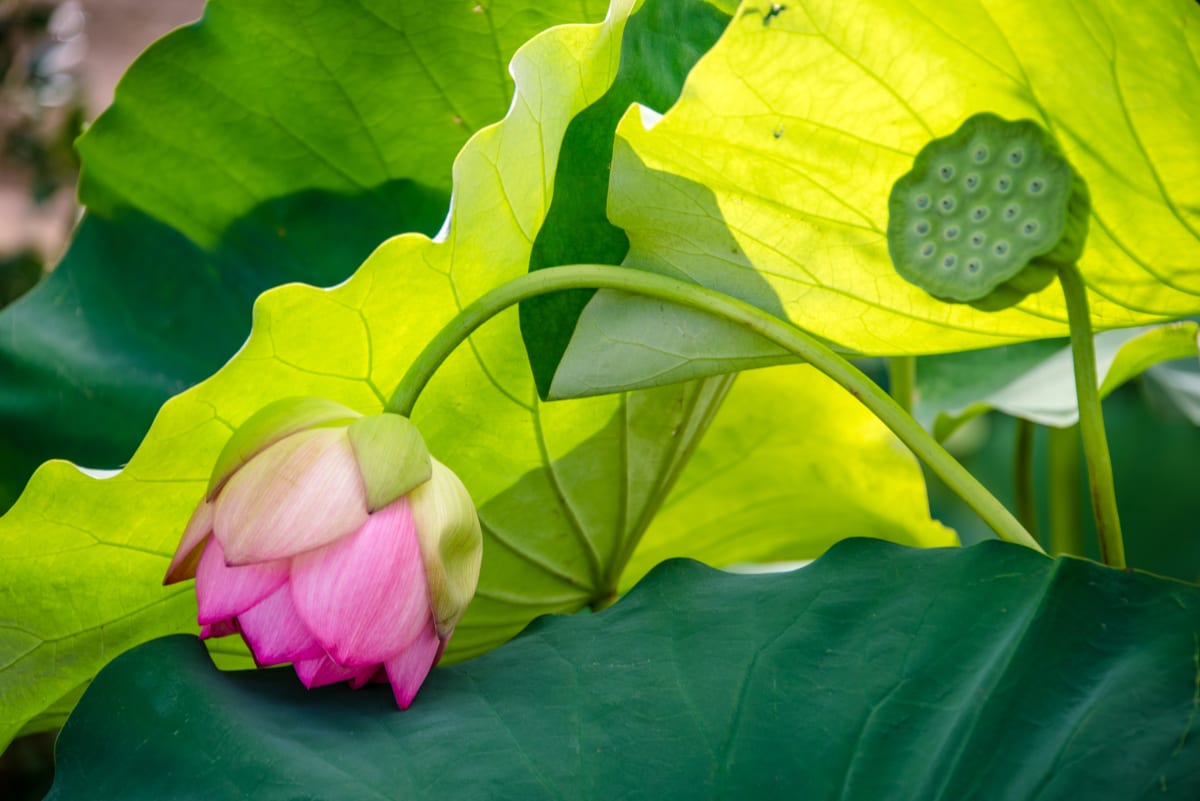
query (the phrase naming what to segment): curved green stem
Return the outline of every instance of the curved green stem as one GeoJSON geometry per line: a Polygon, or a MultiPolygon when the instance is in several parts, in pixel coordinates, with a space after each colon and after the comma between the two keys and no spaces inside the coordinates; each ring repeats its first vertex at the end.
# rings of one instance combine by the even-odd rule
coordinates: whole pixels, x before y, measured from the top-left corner
{"type": "Polygon", "coordinates": [[[1037,538],[1037,506],[1035,485],[1033,472],[1034,452],[1034,438],[1036,426],[1033,422],[1019,417],[1016,422],[1015,442],[1013,464],[1014,502],[1017,517],[1028,531],[1037,538]]]}
{"type": "Polygon", "coordinates": [[[1092,331],[1085,284],[1077,267],[1072,265],[1059,270],[1059,274],[1067,307],[1073,355],[1080,429],[1102,561],[1112,567],[1125,567],[1125,557],[1116,500],[1112,470],[1100,402],[1092,331]]]}
{"type": "Polygon", "coordinates": [[[867,376],[808,333],[753,306],[716,291],[665,276],[634,269],[600,265],[575,265],[544,269],[521,276],[491,290],[466,308],[434,337],[409,368],[386,407],[389,411],[409,417],[417,398],[440,364],[485,321],[523,300],[548,293],[578,288],[607,288],[644,295],[718,316],[761,336],[805,360],[853,394],[883,422],[994,530],[1000,538],[1041,551],[1040,546],[1010,513],[990,492],[889,396],[867,376]]]}
{"type": "Polygon", "coordinates": [[[916,372],[916,356],[896,356],[888,359],[889,391],[891,395],[905,412],[912,413],[915,394],[916,372]]]}

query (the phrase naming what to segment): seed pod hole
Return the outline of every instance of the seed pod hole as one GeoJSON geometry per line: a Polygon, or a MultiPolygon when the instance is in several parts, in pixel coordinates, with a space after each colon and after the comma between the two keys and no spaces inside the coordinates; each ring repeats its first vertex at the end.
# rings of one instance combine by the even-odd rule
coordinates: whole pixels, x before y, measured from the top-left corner
{"type": "Polygon", "coordinates": [[[916,233],[923,236],[929,233],[930,229],[930,225],[928,221],[924,220],[918,220],[914,227],[916,233]]]}
{"type": "Polygon", "coordinates": [[[954,240],[959,236],[960,230],[957,226],[949,226],[944,230],[943,235],[947,240],[954,240]]]}
{"type": "Polygon", "coordinates": [[[1028,187],[1029,194],[1039,194],[1043,192],[1046,187],[1046,184],[1044,180],[1040,178],[1035,178],[1029,182],[1028,187]]]}
{"type": "Polygon", "coordinates": [[[1022,232],[1027,236],[1033,236],[1039,231],[1039,223],[1035,220],[1027,220],[1022,227],[1022,232]]]}
{"type": "Polygon", "coordinates": [[[1008,243],[1004,241],[1000,241],[995,244],[993,248],[994,254],[999,257],[1003,257],[1007,255],[1009,251],[1009,247],[1008,243]]]}
{"type": "Polygon", "coordinates": [[[986,236],[981,232],[977,231],[971,235],[970,242],[972,246],[978,248],[983,246],[986,241],[986,236]]]}
{"type": "Polygon", "coordinates": [[[930,206],[931,198],[926,194],[919,194],[914,200],[914,204],[918,210],[922,210],[926,209],[930,206]]]}
{"type": "Polygon", "coordinates": [[[1010,204],[1004,211],[1004,218],[1007,220],[1013,220],[1020,214],[1020,207],[1016,204],[1010,204]]]}
{"type": "Polygon", "coordinates": [[[947,195],[942,198],[939,202],[939,206],[942,211],[947,213],[953,211],[957,205],[954,197],[947,195]]]}
{"type": "Polygon", "coordinates": [[[935,246],[931,243],[927,243],[921,247],[920,252],[919,250],[921,256],[927,258],[933,255],[935,251],[935,246]]]}
{"type": "Polygon", "coordinates": [[[1008,153],[1008,162],[1015,167],[1019,166],[1023,163],[1024,157],[1024,151],[1020,148],[1015,148],[1008,153]]]}
{"type": "Polygon", "coordinates": [[[957,265],[957,256],[953,252],[945,256],[942,261],[943,268],[952,269],[957,265]]]}
{"type": "Polygon", "coordinates": [[[978,188],[980,184],[980,178],[978,174],[972,173],[965,177],[964,182],[964,186],[969,190],[974,190],[978,188]]]}
{"type": "Polygon", "coordinates": [[[989,157],[989,149],[984,145],[980,144],[975,147],[972,152],[972,158],[975,163],[985,163],[989,157]]]}
{"type": "Polygon", "coordinates": [[[1002,193],[1006,193],[1011,189],[1012,183],[1011,179],[1008,175],[1003,175],[998,177],[995,184],[996,190],[1002,193]]]}
{"type": "Polygon", "coordinates": [[[967,261],[967,271],[973,274],[979,272],[982,266],[981,261],[975,257],[967,261]]]}
{"type": "Polygon", "coordinates": [[[985,206],[980,206],[973,209],[971,216],[973,220],[978,222],[986,220],[990,213],[989,209],[985,206]]]}
{"type": "Polygon", "coordinates": [[[948,164],[944,164],[939,169],[939,174],[943,181],[949,181],[954,175],[954,169],[952,165],[948,164]]]}

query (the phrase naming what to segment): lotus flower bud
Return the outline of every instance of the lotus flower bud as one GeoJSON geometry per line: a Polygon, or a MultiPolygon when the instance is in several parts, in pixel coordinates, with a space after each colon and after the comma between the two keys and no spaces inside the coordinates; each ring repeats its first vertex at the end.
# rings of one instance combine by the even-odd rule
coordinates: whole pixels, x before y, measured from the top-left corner
{"type": "Polygon", "coordinates": [[[408,419],[391,413],[363,416],[330,400],[297,398],[276,402],[259,411],[234,433],[217,460],[206,494],[190,520],[164,580],[167,584],[194,577],[202,639],[240,633],[260,666],[290,663],[308,688],[344,681],[356,688],[373,679],[391,683],[399,707],[407,709],[444,648],[473,595],[479,574],[482,541],[479,521],[467,490],[452,472],[431,457],[418,431],[408,419]]]}
{"type": "Polygon", "coordinates": [[[952,135],[929,142],[917,155],[912,170],[897,181],[889,198],[888,251],[900,276],[942,300],[968,303],[984,310],[1002,309],[1049,285],[1061,267],[1076,263],[1083,252],[1091,204],[1085,182],[1068,162],[1049,133],[1031,120],[1009,121],[987,112],[971,116],[952,135]]]}

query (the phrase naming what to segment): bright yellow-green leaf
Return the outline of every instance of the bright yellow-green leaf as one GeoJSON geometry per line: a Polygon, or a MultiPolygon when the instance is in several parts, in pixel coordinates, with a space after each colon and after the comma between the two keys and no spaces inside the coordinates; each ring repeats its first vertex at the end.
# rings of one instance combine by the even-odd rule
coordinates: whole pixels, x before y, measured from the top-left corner
{"type": "Polygon", "coordinates": [[[800,365],[752,371],[739,375],[703,440],[635,552],[621,583],[630,587],[660,561],[675,556],[687,556],[715,565],[816,559],[849,531],[924,548],[959,544],[954,532],[930,518],[923,476],[917,462],[886,427],[846,391],[811,367],[800,365]]]}
{"type": "MultiPolygon", "coordinates": [[[[692,71],[679,102],[661,118],[631,108],[617,131],[609,215],[630,237],[628,264],[686,278],[736,294],[850,350],[880,355],[953,351],[1066,334],[1065,307],[1057,283],[1004,312],[992,313],[936,300],[900,278],[889,262],[885,238],[888,192],[927,140],[951,133],[971,113],[988,110],[1009,118],[1031,118],[1047,126],[1090,187],[1094,212],[1081,269],[1092,291],[1092,316],[1097,327],[1127,326],[1200,312],[1200,68],[1200,7],[1189,0],[1067,2],[1059,0],[799,0],[778,5],[745,3],[723,38],[692,71]]],[[[654,310],[621,308],[623,331],[634,330],[636,341],[596,335],[616,325],[610,309],[589,307],[584,313],[563,364],[594,347],[627,347],[625,380],[592,380],[579,373],[555,382],[555,397],[584,394],[598,387],[649,385],[665,370],[660,351],[644,364],[638,349],[670,339],[676,318],[654,310]]],[[[726,369],[770,360],[752,352],[726,369]]],[[[670,378],[689,373],[679,358],[670,378]]]]}
{"type": "MultiPolygon", "coordinates": [[[[518,96],[503,122],[478,132],[456,160],[453,211],[446,230],[437,243],[417,234],[389,240],[344,286],[328,291],[293,284],[268,292],[256,302],[253,334],[238,355],[214,377],[166,403],[134,457],[122,471],[100,480],[65,462],[49,462],[39,469],[14,507],[0,521],[0,743],[49,708],[55,715],[39,719],[51,724],[101,666],[130,646],[162,634],[197,630],[191,584],[160,587],[165,568],[191,511],[204,494],[210,470],[231,432],[267,402],[291,396],[322,396],[363,413],[375,413],[424,343],[467,301],[526,270],[530,243],[546,212],[563,131],[573,116],[606,91],[619,63],[621,36],[633,0],[618,0],[604,25],[558,27],[526,43],[512,62],[518,96]]],[[[540,507],[555,497],[554,469],[544,459],[564,454],[607,426],[622,400],[614,398],[548,408],[538,404],[512,311],[477,335],[448,362],[428,389],[413,418],[431,447],[467,484],[482,512],[494,553],[497,537],[510,536],[519,562],[561,564],[567,579],[541,570],[521,585],[533,601],[497,600],[508,629],[462,627],[454,646],[485,648],[542,611],[579,608],[593,593],[585,557],[591,540],[561,536],[561,521],[540,507]],[[545,530],[536,533],[511,523],[536,507],[545,530]],[[493,509],[506,498],[516,498],[516,510],[493,509]],[[572,551],[582,569],[572,570],[572,551]]],[[[714,404],[721,394],[710,392],[696,402],[714,404]]],[[[649,454],[662,449],[658,441],[645,442],[649,454]]],[[[502,557],[490,561],[504,578],[502,557]]],[[[654,498],[633,498],[631,509],[654,498]]],[[[631,529],[607,532],[616,539],[631,529]]]]}

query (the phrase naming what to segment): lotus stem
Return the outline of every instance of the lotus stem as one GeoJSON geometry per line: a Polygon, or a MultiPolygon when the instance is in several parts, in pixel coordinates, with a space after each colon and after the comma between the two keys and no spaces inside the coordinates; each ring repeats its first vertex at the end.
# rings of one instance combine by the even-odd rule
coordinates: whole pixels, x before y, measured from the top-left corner
{"type": "Polygon", "coordinates": [[[1077,267],[1072,264],[1058,271],[1067,306],[1079,413],[1079,424],[1102,563],[1122,569],[1126,564],[1111,464],[1100,401],[1093,338],[1085,283],[1077,267]]]}
{"type": "Polygon", "coordinates": [[[915,397],[916,371],[916,356],[896,356],[888,359],[889,392],[898,405],[907,413],[912,414],[915,397]]]}
{"type": "Polygon", "coordinates": [[[1034,461],[1034,436],[1037,428],[1033,422],[1019,417],[1016,423],[1013,466],[1014,503],[1017,517],[1028,531],[1037,538],[1037,500],[1033,473],[1034,461]]]}
{"type": "Polygon", "coordinates": [[[573,289],[610,289],[643,295],[708,313],[738,325],[782,347],[834,380],[870,409],[917,456],[982,518],[1001,539],[1042,551],[1039,544],[1001,502],[943,448],[914,418],[867,376],[811,334],[756,307],[711,289],[642,270],[604,265],[573,265],[543,269],[518,277],[487,292],[452,319],[415,359],[386,406],[386,410],[409,417],[419,396],[436,370],[477,328],[503,310],[531,297],[573,289]]]}
{"type": "Polygon", "coordinates": [[[1081,473],[1079,431],[1080,427],[1076,424],[1065,428],[1049,428],[1047,440],[1048,510],[1050,525],[1047,547],[1051,555],[1071,555],[1082,556],[1084,552],[1084,540],[1082,527],[1083,515],[1079,494],[1081,473]]]}

